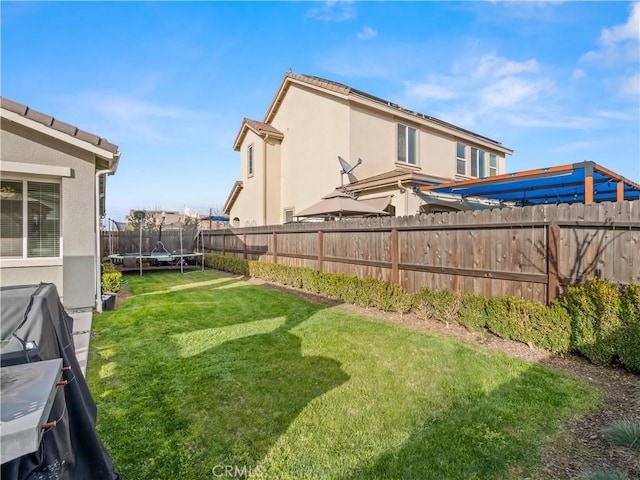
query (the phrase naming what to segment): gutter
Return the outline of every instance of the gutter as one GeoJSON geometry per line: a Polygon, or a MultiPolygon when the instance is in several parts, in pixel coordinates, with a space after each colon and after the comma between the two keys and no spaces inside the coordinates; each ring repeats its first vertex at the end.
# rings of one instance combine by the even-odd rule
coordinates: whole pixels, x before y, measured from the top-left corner
{"type": "MultiPolygon", "coordinates": [[[[96,303],[95,305],[98,313],[102,313],[101,280],[101,267],[100,246],[101,234],[100,227],[101,223],[100,208],[100,191],[99,187],[100,181],[100,177],[107,174],[111,175],[115,174],[120,156],[119,152],[113,155],[115,160],[110,169],[98,170],[95,174],[95,290],[96,294],[95,299],[96,303]]],[[[106,192],[106,183],[105,185],[105,194],[106,192]]]]}

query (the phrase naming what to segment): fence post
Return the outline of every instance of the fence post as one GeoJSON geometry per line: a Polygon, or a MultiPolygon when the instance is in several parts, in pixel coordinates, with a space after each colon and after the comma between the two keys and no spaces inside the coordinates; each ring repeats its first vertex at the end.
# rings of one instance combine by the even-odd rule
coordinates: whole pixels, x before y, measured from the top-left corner
{"type": "Polygon", "coordinates": [[[321,272],[323,271],[323,248],[324,250],[323,243],[323,233],[322,231],[318,231],[318,238],[317,253],[318,251],[317,258],[318,256],[317,265],[317,270],[321,272]]]}
{"type": "Polygon", "coordinates": [[[398,232],[395,228],[391,230],[391,239],[390,237],[391,244],[391,264],[392,262],[391,271],[391,278],[390,276],[391,283],[399,284],[399,251],[398,232]]]}
{"type": "Polygon", "coordinates": [[[277,258],[278,260],[277,249],[277,232],[273,232],[272,234],[273,244],[273,264],[278,263],[277,258]]]}
{"type": "Polygon", "coordinates": [[[247,234],[245,233],[243,233],[243,258],[246,259],[247,259],[247,234]]]}
{"type": "Polygon", "coordinates": [[[547,266],[547,304],[550,304],[558,297],[561,284],[560,280],[559,271],[560,245],[560,226],[553,224],[547,226],[547,250],[546,254],[547,266]]]}
{"type": "Polygon", "coordinates": [[[222,238],[222,255],[225,256],[226,256],[226,233],[223,233],[222,238]]]}

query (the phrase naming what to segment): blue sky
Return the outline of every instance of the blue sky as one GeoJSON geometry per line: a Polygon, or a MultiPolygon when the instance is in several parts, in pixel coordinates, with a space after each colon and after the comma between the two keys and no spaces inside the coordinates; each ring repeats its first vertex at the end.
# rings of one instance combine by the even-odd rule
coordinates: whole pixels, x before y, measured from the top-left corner
{"type": "Polygon", "coordinates": [[[108,178],[107,217],[122,221],[130,209],[184,210],[185,205],[202,213],[221,207],[240,172],[239,153],[231,147],[244,117],[262,120],[286,70],[334,80],[495,139],[516,151],[507,161],[507,172],[591,160],[640,183],[640,3],[620,2],[78,2],[1,2],[1,95],[108,139],[119,146],[123,155],[116,175],[108,178]]]}

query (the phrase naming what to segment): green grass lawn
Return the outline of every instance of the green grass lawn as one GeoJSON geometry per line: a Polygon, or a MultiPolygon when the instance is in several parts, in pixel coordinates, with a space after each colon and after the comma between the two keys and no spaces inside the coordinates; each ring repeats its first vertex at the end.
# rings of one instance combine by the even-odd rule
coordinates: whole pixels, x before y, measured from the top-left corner
{"type": "Polygon", "coordinates": [[[572,377],[455,340],[318,305],[286,293],[208,272],[156,272],[127,276],[130,296],[115,310],[95,316],[87,377],[98,408],[98,432],[125,480],[146,479],[266,478],[277,479],[482,479],[535,477],[540,448],[560,429],[562,420],[592,410],[600,400],[597,394],[572,377]]]}

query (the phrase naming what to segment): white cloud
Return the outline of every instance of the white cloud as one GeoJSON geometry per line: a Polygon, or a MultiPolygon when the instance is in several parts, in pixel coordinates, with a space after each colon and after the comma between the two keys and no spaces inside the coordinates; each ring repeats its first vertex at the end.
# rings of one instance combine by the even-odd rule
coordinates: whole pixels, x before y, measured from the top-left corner
{"type": "Polygon", "coordinates": [[[624,41],[631,40],[640,41],[640,2],[637,2],[632,5],[631,14],[629,18],[625,24],[619,25],[609,28],[604,28],[601,33],[600,41],[605,46],[616,44],[624,41]]]}
{"type": "MultiPolygon", "coordinates": [[[[405,93],[409,98],[407,103],[429,100],[431,109],[438,108],[446,112],[445,116],[447,120],[472,128],[477,124],[492,121],[496,124],[503,122],[507,113],[531,112],[540,98],[551,95],[555,89],[556,83],[550,79],[539,76],[540,67],[537,60],[531,59],[521,62],[491,54],[482,56],[458,59],[452,67],[452,71],[469,71],[471,75],[432,75],[424,83],[405,82],[405,93]]],[[[517,117],[513,117],[515,122],[521,122],[517,117]]]]}
{"type": "Polygon", "coordinates": [[[600,117],[607,119],[617,120],[630,121],[637,121],[636,116],[628,112],[614,111],[599,111],[594,113],[600,117]]]}
{"type": "Polygon", "coordinates": [[[479,63],[474,73],[479,78],[485,78],[489,77],[498,78],[506,76],[517,75],[523,73],[536,73],[540,70],[538,63],[535,59],[531,59],[524,62],[518,62],[509,60],[505,58],[492,55],[486,55],[480,59],[479,63]]]}
{"type": "Polygon", "coordinates": [[[357,33],[357,38],[360,40],[365,40],[376,37],[378,32],[374,29],[370,27],[366,26],[361,30],[361,31],[357,33]]]}
{"type": "Polygon", "coordinates": [[[428,83],[418,84],[407,82],[405,84],[407,88],[406,92],[410,96],[421,100],[430,99],[436,99],[443,100],[455,98],[457,95],[455,91],[443,86],[433,83],[428,83]]]}
{"type": "Polygon", "coordinates": [[[480,103],[483,109],[490,110],[513,107],[524,102],[534,100],[542,93],[548,91],[553,88],[554,82],[547,80],[535,80],[533,81],[515,77],[506,77],[497,82],[484,87],[480,93],[480,103]]]}
{"type": "Polygon", "coordinates": [[[553,150],[560,153],[563,153],[593,149],[593,148],[598,146],[598,142],[588,141],[580,141],[557,146],[553,150]]]}
{"type": "Polygon", "coordinates": [[[636,74],[630,77],[625,78],[620,81],[619,93],[626,96],[633,96],[637,98],[640,94],[640,73],[636,73],[636,74]]]}
{"type": "Polygon", "coordinates": [[[572,115],[566,115],[559,111],[555,111],[543,108],[529,110],[515,110],[508,112],[501,113],[499,119],[507,124],[520,128],[543,128],[566,129],[579,129],[577,130],[597,128],[602,124],[598,119],[588,115],[580,116],[572,115]]]}
{"type": "Polygon", "coordinates": [[[137,97],[120,94],[88,92],[68,97],[62,97],[58,99],[64,106],[57,111],[67,111],[68,115],[63,118],[80,118],[78,124],[85,125],[88,130],[102,133],[117,142],[124,142],[128,139],[133,138],[156,142],[168,143],[199,136],[212,118],[211,114],[183,108],[147,101],[137,97]]]}
{"type": "Polygon", "coordinates": [[[624,24],[602,29],[599,40],[600,48],[588,52],[581,57],[581,61],[591,63],[597,64],[601,67],[614,67],[629,63],[637,63],[640,56],[640,2],[636,2],[632,6],[629,18],[624,24]]]}
{"type": "Polygon", "coordinates": [[[571,75],[571,80],[575,81],[583,78],[586,76],[586,72],[582,69],[574,69],[571,75]]]}
{"type": "Polygon", "coordinates": [[[117,119],[148,118],[169,118],[178,119],[192,116],[195,113],[186,109],[161,105],[129,97],[119,95],[99,94],[85,94],[79,96],[79,100],[85,105],[110,118],[117,119]]]}
{"type": "Polygon", "coordinates": [[[352,2],[345,0],[340,1],[327,1],[320,7],[310,9],[307,13],[307,17],[328,22],[338,22],[351,20],[357,17],[357,14],[352,2]]]}

